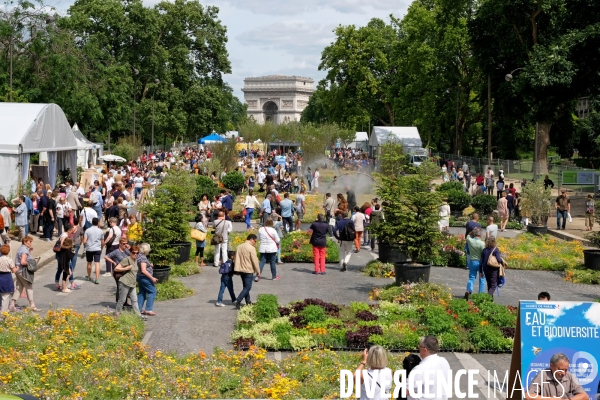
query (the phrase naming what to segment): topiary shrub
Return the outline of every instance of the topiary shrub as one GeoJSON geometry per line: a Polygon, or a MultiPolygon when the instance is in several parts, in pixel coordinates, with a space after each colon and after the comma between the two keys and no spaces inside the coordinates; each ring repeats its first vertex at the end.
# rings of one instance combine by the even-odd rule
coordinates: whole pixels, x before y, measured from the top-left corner
{"type": "Polygon", "coordinates": [[[245,180],[244,176],[240,173],[236,171],[229,172],[223,177],[222,182],[224,186],[234,192],[239,191],[244,187],[245,180]]]}
{"type": "Polygon", "coordinates": [[[218,186],[214,183],[210,177],[201,175],[197,175],[196,178],[196,185],[194,197],[194,203],[196,204],[201,201],[202,195],[206,194],[210,202],[213,196],[219,194],[219,190],[218,186]]]}
{"type": "Polygon", "coordinates": [[[487,215],[492,213],[497,207],[497,200],[495,196],[484,195],[474,196],[471,200],[471,205],[481,214],[487,215]]]}
{"type": "Polygon", "coordinates": [[[465,189],[462,183],[454,181],[450,182],[445,182],[439,185],[436,189],[436,191],[441,192],[446,192],[454,190],[458,190],[464,192],[465,192],[465,189]]]}
{"type": "Polygon", "coordinates": [[[447,196],[448,202],[452,211],[461,211],[468,207],[471,202],[471,197],[463,190],[459,190],[453,189],[446,192],[442,192],[447,196]]]}

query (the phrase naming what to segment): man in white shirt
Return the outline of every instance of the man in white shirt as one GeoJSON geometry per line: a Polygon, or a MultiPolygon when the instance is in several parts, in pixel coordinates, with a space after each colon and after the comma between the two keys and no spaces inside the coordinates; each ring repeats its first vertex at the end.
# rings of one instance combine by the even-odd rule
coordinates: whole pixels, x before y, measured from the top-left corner
{"type": "MultiPolygon", "coordinates": [[[[438,375],[447,381],[451,370],[449,364],[446,359],[437,355],[439,348],[439,344],[437,338],[433,336],[424,336],[419,343],[419,353],[422,360],[409,374],[407,388],[408,392],[407,399],[448,400],[452,393],[446,393],[444,385],[438,384],[438,375]],[[438,389],[440,393],[438,396],[438,389]]],[[[454,379],[451,375],[449,379],[454,379]]]]}
{"type": "Polygon", "coordinates": [[[81,187],[79,182],[76,182],[75,185],[76,189],[76,193],[79,197],[83,197],[85,194],[85,190],[81,187]]]}
{"type": "Polygon", "coordinates": [[[107,179],[105,181],[106,187],[108,192],[112,191],[113,183],[114,185],[114,180],[112,175],[113,174],[109,172],[107,175],[107,179]]]}
{"type": "Polygon", "coordinates": [[[486,239],[492,237],[497,238],[498,232],[498,225],[494,223],[494,218],[493,216],[489,216],[487,220],[486,235],[486,239]]]}
{"type": "Polygon", "coordinates": [[[261,169],[258,175],[257,180],[260,187],[264,182],[265,177],[266,179],[266,175],[262,169],[261,169]]]}

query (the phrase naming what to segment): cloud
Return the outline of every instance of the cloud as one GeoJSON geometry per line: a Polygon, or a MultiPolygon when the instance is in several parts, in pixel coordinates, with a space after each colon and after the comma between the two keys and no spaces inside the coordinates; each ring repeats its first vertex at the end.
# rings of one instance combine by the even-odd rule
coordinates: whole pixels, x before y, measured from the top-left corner
{"type": "Polygon", "coordinates": [[[237,36],[236,38],[243,46],[256,46],[260,48],[279,51],[283,51],[293,55],[305,54],[320,55],[321,51],[334,40],[333,25],[328,25],[303,21],[280,21],[270,24],[256,27],[237,36]]]}
{"type": "Polygon", "coordinates": [[[227,4],[239,9],[249,11],[256,14],[277,15],[297,15],[305,13],[314,13],[328,9],[349,14],[361,14],[370,10],[382,10],[397,9],[398,11],[406,9],[406,2],[404,1],[394,7],[390,7],[390,2],[385,0],[331,0],[327,1],[319,0],[305,0],[301,1],[297,0],[213,0],[214,5],[227,4]]]}
{"type": "Polygon", "coordinates": [[[590,323],[596,325],[596,326],[600,326],[600,303],[593,303],[586,312],[584,316],[590,323]]]}

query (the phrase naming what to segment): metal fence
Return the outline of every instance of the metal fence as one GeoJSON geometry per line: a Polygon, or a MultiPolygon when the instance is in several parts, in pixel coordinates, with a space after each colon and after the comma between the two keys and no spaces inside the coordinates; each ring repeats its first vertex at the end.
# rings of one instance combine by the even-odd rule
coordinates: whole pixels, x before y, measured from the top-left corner
{"type": "Polygon", "coordinates": [[[592,170],[580,168],[570,163],[559,162],[561,163],[550,162],[546,165],[547,169],[547,173],[539,173],[544,170],[541,164],[528,160],[518,160],[496,159],[480,158],[442,153],[432,153],[432,156],[437,158],[440,165],[449,161],[453,162],[457,169],[466,166],[473,175],[486,172],[488,167],[491,167],[496,177],[501,169],[506,178],[522,181],[524,179],[530,181],[540,179],[544,179],[546,175],[552,180],[556,188],[566,187],[570,190],[582,192],[598,192],[598,181],[600,173],[592,170]],[[563,171],[594,172],[593,184],[576,184],[563,182],[563,171]]]}

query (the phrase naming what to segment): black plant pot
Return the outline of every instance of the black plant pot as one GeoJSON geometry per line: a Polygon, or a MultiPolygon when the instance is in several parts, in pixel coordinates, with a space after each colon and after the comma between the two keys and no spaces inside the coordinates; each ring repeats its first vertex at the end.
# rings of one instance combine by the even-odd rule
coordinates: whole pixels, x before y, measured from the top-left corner
{"type": "Polygon", "coordinates": [[[527,227],[527,232],[530,233],[534,234],[539,236],[547,234],[547,230],[548,230],[547,226],[539,226],[528,224],[527,227]]]}
{"type": "Polygon", "coordinates": [[[389,244],[379,242],[379,260],[384,263],[389,263],[404,262],[408,260],[408,258],[406,254],[402,248],[398,246],[394,246],[389,244]]]}
{"type": "Polygon", "coordinates": [[[188,261],[190,258],[191,246],[191,242],[176,242],[169,245],[177,249],[178,255],[174,262],[175,265],[179,265],[183,263],[188,261]]]}
{"type": "Polygon", "coordinates": [[[420,263],[404,262],[395,262],[394,265],[396,285],[401,285],[407,283],[429,282],[431,263],[424,264],[420,263]]]}
{"type": "Polygon", "coordinates": [[[153,268],[153,277],[154,277],[158,279],[158,283],[162,283],[168,281],[170,273],[171,267],[166,265],[155,265],[153,268]]]}
{"type": "Polygon", "coordinates": [[[595,249],[591,249],[589,250],[585,250],[583,251],[584,255],[584,263],[587,269],[595,270],[600,271],[600,250],[595,249]]]}

